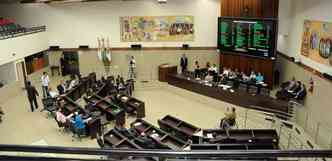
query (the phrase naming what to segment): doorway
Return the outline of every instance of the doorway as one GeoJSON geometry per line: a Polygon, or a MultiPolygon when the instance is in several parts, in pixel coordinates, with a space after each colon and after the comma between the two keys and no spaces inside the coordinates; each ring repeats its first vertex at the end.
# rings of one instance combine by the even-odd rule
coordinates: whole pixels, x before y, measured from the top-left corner
{"type": "Polygon", "coordinates": [[[25,66],[25,62],[23,61],[18,62],[16,63],[16,67],[17,81],[19,81],[21,86],[23,87],[21,88],[25,88],[25,84],[27,80],[27,74],[25,66]]]}

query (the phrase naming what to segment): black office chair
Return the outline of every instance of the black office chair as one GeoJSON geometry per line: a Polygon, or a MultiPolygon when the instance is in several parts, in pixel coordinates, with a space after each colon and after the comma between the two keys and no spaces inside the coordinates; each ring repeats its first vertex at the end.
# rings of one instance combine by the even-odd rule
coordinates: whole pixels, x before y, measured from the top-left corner
{"type": "Polygon", "coordinates": [[[233,81],[227,81],[226,85],[227,85],[231,87],[235,86],[234,85],[233,81]]]}
{"type": "Polygon", "coordinates": [[[253,85],[251,85],[250,87],[249,85],[248,93],[254,95],[256,95],[258,92],[258,87],[257,87],[253,85]]]}
{"type": "Polygon", "coordinates": [[[238,89],[238,90],[246,92],[247,90],[247,85],[243,83],[240,83],[238,89]]]}
{"type": "Polygon", "coordinates": [[[43,107],[44,107],[41,111],[41,112],[46,111],[48,112],[47,118],[52,117],[54,113],[57,109],[57,105],[56,100],[55,98],[47,97],[48,98],[44,98],[42,99],[43,107]]]}
{"type": "Polygon", "coordinates": [[[83,137],[87,137],[88,135],[87,136],[87,132],[86,128],[80,129],[75,128],[73,124],[71,124],[71,130],[73,134],[72,138],[73,138],[72,140],[73,142],[76,137],[80,142],[83,137]]]}
{"type": "Polygon", "coordinates": [[[261,88],[260,93],[260,95],[266,96],[270,96],[270,90],[267,88],[261,88]]]}

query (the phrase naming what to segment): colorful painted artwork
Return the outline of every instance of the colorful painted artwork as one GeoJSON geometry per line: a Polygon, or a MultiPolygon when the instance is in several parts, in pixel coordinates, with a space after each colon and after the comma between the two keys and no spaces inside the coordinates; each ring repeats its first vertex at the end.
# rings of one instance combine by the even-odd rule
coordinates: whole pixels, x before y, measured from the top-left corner
{"type": "Polygon", "coordinates": [[[305,20],[304,25],[303,35],[302,39],[301,52],[302,55],[311,59],[312,60],[325,65],[331,65],[332,67],[332,23],[328,22],[317,21],[305,20]]]}
{"type": "Polygon", "coordinates": [[[129,17],[120,17],[121,33],[121,42],[143,42],[164,41],[194,41],[194,16],[131,16],[129,17]]]}

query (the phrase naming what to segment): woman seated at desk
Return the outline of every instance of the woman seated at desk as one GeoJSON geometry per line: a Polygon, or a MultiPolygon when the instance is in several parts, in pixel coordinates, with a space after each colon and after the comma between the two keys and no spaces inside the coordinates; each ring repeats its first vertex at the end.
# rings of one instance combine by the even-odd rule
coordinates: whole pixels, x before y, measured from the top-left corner
{"type": "Polygon", "coordinates": [[[225,67],[224,66],[222,75],[226,77],[230,76],[229,75],[230,69],[229,69],[225,67]]]}
{"type": "Polygon", "coordinates": [[[230,128],[236,124],[236,110],[233,106],[232,111],[231,110],[230,112],[228,107],[225,114],[225,117],[221,120],[220,124],[220,128],[225,130],[229,130],[230,128]]]}
{"type": "Polygon", "coordinates": [[[241,72],[242,78],[242,80],[246,82],[250,80],[250,78],[243,72],[241,72]]]}
{"type": "Polygon", "coordinates": [[[255,79],[256,81],[256,83],[264,83],[264,77],[263,76],[259,71],[258,74],[257,74],[255,79]]]}
{"type": "Polygon", "coordinates": [[[209,73],[208,71],[208,75],[205,77],[205,81],[212,82],[213,80],[213,76],[210,71],[209,73]]]}
{"type": "Polygon", "coordinates": [[[61,124],[66,128],[69,128],[70,126],[70,117],[72,117],[72,115],[65,116],[63,113],[62,109],[63,111],[63,109],[61,106],[56,113],[56,121],[61,124]]]}

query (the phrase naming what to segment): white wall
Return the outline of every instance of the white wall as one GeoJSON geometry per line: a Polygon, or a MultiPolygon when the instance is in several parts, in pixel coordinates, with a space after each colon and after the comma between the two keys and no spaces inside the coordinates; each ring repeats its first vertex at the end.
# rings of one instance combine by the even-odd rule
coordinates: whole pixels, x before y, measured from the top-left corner
{"type": "Polygon", "coordinates": [[[280,4],[279,19],[280,21],[279,26],[279,38],[284,37],[278,40],[278,50],[289,56],[299,60],[303,63],[319,71],[332,74],[332,66],[322,65],[300,55],[300,51],[302,39],[303,26],[304,20],[308,19],[309,20],[316,20],[323,21],[332,22],[332,16],[331,12],[332,6],[332,1],[330,0],[280,0],[280,4]],[[287,35],[285,37],[280,35],[287,35]]]}
{"type": "Polygon", "coordinates": [[[1,40],[0,43],[0,65],[20,59],[24,58],[25,57],[45,50],[48,49],[48,39],[47,32],[38,32],[40,33],[36,33],[28,35],[18,37],[9,39],[1,40]]]}
{"type": "MultiPolygon", "coordinates": [[[[58,45],[64,48],[75,48],[81,45],[88,45],[91,47],[96,47],[97,36],[111,36],[112,47],[129,47],[130,43],[120,42],[120,16],[157,16],[180,15],[190,15],[194,16],[195,38],[194,42],[185,42],[193,46],[208,46],[215,47],[217,43],[217,18],[220,13],[220,0],[168,0],[168,3],[163,5],[158,4],[156,0],[146,0],[142,1],[117,1],[97,2],[81,3],[59,4],[46,5],[44,4],[9,5],[1,9],[4,16],[16,19],[19,23],[26,26],[41,25],[46,25],[49,33],[50,45],[58,45]]],[[[182,46],[183,42],[150,42],[148,43],[141,43],[145,46],[182,46]]]]}
{"type": "Polygon", "coordinates": [[[277,50],[283,53],[288,53],[288,49],[289,45],[288,41],[290,25],[291,21],[292,11],[292,4],[291,0],[279,0],[279,11],[278,20],[279,18],[278,25],[278,43],[277,50]]]}
{"type": "Polygon", "coordinates": [[[9,84],[16,81],[16,71],[15,64],[12,62],[6,64],[0,65],[0,81],[6,85],[7,84],[9,84]]]}

